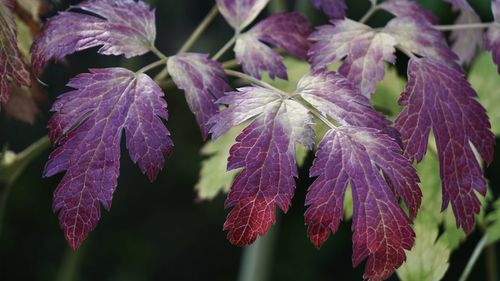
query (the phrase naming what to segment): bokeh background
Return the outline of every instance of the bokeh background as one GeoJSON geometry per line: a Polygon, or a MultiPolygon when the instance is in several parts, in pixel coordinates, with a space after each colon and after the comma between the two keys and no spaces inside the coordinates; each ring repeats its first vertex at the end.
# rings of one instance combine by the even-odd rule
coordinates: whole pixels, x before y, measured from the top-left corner
{"type": "MultiPolygon", "coordinates": [[[[152,185],[131,161],[126,153],[122,154],[121,173],[111,212],[102,211],[102,219],[78,252],[72,252],[67,245],[51,207],[52,194],[62,175],[46,179],[41,177],[48,150],[31,163],[13,186],[6,206],[2,232],[0,236],[0,281],[32,280],[117,281],[140,280],[245,280],[246,273],[242,264],[252,262],[252,248],[244,249],[233,246],[226,240],[222,227],[227,213],[223,207],[225,196],[221,194],[212,201],[200,202],[193,187],[197,181],[202,157],[199,152],[203,144],[196,123],[185,102],[182,92],[172,88],[166,90],[170,116],[168,123],[175,145],[174,151],[157,180],[152,185]]],[[[351,237],[350,222],[342,223],[338,232],[318,251],[309,243],[303,221],[305,192],[310,182],[307,169],[313,159],[310,155],[301,171],[292,207],[287,215],[281,214],[268,239],[259,244],[265,252],[258,259],[255,281],[268,280],[282,281],[289,280],[361,280],[363,266],[353,269],[351,263],[351,237]]],[[[0,114],[0,144],[10,150],[20,151],[45,134],[50,105],[58,95],[68,90],[65,85],[70,78],[92,67],[126,66],[136,70],[155,59],[152,55],[129,60],[119,57],[98,56],[93,49],[69,56],[64,63],[50,65],[40,79],[48,96],[34,125],[22,123],[0,114]]],[[[156,9],[158,34],[157,46],[163,53],[174,54],[212,6],[214,1],[188,0],[149,0],[156,9]]],[[[233,34],[220,15],[194,47],[193,51],[214,52],[233,34]]],[[[457,280],[481,234],[474,233],[451,257],[451,265],[444,280],[457,280]]],[[[279,1],[286,6],[272,4],[269,9],[297,10],[308,16],[315,25],[325,23],[326,19],[321,13],[313,10],[309,0],[279,1]]],[[[447,5],[437,0],[419,1],[440,18],[442,24],[452,23],[455,15],[447,5]]],[[[349,0],[349,17],[357,19],[367,10],[369,0],[349,0]]],[[[490,21],[489,0],[470,1],[485,21],[490,21]]],[[[472,274],[472,280],[486,280],[484,262],[481,257],[472,274]]],[[[51,1],[48,16],[78,1],[51,1]]],[[[486,172],[494,187],[498,185],[499,160],[486,172]]],[[[390,16],[380,12],[369,23],[373,26],[381,26],[390,16]]],[[[403,74],[405,70],[402,65],[399,70],[403,74]]],[[[225,58],[230,59],[232,54],[228,53],[225,58]]],[[[396,275],[389,280],[398,280],[396,275]]]]}

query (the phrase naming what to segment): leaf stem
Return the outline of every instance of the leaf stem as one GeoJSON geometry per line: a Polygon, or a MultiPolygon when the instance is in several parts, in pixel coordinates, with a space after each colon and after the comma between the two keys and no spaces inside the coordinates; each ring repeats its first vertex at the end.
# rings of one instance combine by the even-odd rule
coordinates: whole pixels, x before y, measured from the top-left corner
{"type": "Polygon", "coordinates": [[[379,10],[379,6],[378,5],[374,5],[372,1],[372,6],[370,8],[366,13],[359,21],[359,22],[364,24],[365,23],[379,10]]]}
{"type": "Polygon", "coordinates": [[[464,24],[444,25],[435,25],[434,28],[441,31],[459,30],[468,29],[481,29],[490,27],[494,25],[498,25],[500,28],[500,23],[493,22],[490,22],[486,23],[478,23],[464,24]]]}
{"type": "Polygon", "coordinates": [[[230,40],[226,42],[226,43],[212,58],[213,60],[217,60],[229,50],[233,45],[236,41],[239,35],[239,32],[236,32],[230,40]]]}
{"type": "Polygon", "coordinates": [[[168,57],[166,57],[150,64],[145,66],[136,72],[138,74],[144,73],[155,68],[163,65],[167,63],[168,59],[168,57]]]}
{"type": "Polygon", "coordinates": [[[487,276],[487,280],[490,281],[497,281],[498,279],[497,264],[497,256],[495,246],[495,244],[490,244],[492,245],[487,246],[485,250],[485,261],[487,276]]]}
{"type": "Polygon", "coordinates": [[[459,281],[466,281],[470,274],[481,253],[485,247],[487,240],[487,234],[484,234],[484,235],[478,243],[475,248],[461,276],[460,277],[459,281]]]}
{"type": "Polygon", "coordinates": [[[218,14],[218,9],[217,5],[214,5],[206,16],[186,41],[179,50],[178,53],[182,53],[188,51],[194,44],[208,27],[218,14]]]}
{"type": "Polygon", "coordinates": [[[151,52],[153,52],[156,56],[162,60],[166,60],[167,58],[167,56],[165,55],[160,51],[156,48],[157,47],[153,45],[151,46],[150,47],[151,52]]]}
{"type": "Polygon", "coordinates": [[[251,76],[241,72],[228,69],[224,69],[226,75],[242,79],[247,81],[258,86],[272,90],[286,96],[291,97],[291,95],[263,81],[257,79],[251,76]]]}

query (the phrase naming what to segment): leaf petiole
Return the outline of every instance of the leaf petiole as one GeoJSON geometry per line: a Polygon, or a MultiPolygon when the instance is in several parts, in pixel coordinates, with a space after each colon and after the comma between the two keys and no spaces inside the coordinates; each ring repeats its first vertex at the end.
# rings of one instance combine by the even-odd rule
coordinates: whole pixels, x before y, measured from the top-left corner
{"type": "Polygon", "coordinates": [[[206,16],[187,40],[182,46],[179,50],[178,53],[182,53],[187,51],[193,46],[196,41],[203,33],[208,27],[209,25],[215,18],[218,14],[218,9],[217,5],[214,5],[206,16]]]}
{"type": "Polygon", "coordinates": [[[441,31],[459,30],[468,29],[479,29],[488,28],[494,25],[496,25],[500,27],[500,23],[494,22],[490,22],[486,23],[480,23],[464,24],[444,25],[435,25],[434,28],[441,31]]]}
{"type": "Polygon", "coordinates": [[[217,60],[223,55],[233,46],[237,39],[239,35],[239,32],[236,32],[230,40],[212,57],[213,60],[217,60]]]}
{"type": "Polygon", "coordinates": [[[163,65],[167,63],[168,59],[168,57],[165,57],[155,62],[145,66],[136,72],[138,74],[144,73],[155,68],[163,65]]]}

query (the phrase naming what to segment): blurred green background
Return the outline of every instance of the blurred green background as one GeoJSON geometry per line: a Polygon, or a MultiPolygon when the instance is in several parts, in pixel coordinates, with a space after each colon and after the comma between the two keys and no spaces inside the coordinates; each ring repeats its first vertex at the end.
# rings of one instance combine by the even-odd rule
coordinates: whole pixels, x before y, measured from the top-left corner
{"type": "MultiPolygon", "coordinates": [[[[3,230],[0,236],[0,281],[35,280],[67,280],[82,281],[105,280],[113,281],[142,280],[239,280],[243,249],[231,245],[226,239],[222,227],[227,212],[223,207],[225,196],[220,195],[210,202],[197,202],[194,186],[197,181],[202,157],[199,152],[203,144],[193,116],[186,105],[182,92],[175,89],[166,89],[170,117],[168,123],[175,145],[174,153],[166,161],[165,168],[152,185],[132,163],[126,153],[122,154],[121,173],[111,212],[103,211],[99,224],[76,254],[70,251],[58,225],[57,215],[51,210],[52,194],[62,175],[42,180],[41,175],[48,151],[31,163],[13,186],[6,207],[3,230]]],[[[280,215],[278,222],[272,229],[273,237],[264,245],[267,250],[263,262],[267,267],[259,269],[260,273],[269,272],[268,280],[316,280],[361,280],[363,266],[353,269],[351,263],[351,237],[350,222],[342,223],[339,231],[318,251],[309,242],[303,221],[304,199],[307,187],[311,183],[307,170],[313,158],[309,155],[301,171],[292,207],[287,215],[280,215]]],[[[45,126],[50,115],[48,108],[58,95],[68,90],[65,85],[70,78],[90,68],[123,65],[135,70],[156,59],[152,54],[127,61],[121,57],[108,57],[97,55],[94,49],[69,56],[65,63],[50,65],[40,79],[45,83],[49,99],[35,124],[31,127],[0,114],[0,144],[12,151],[20,151],[47,133],[45,126]]],[[[166,54],[175,53],[212,6],[214,1],[188,0],[150,0],[151,5],[156,8],[158,36],[157,47],[166,54]]],[[[214,52],[233,34],[220,15],[195,46],[193,51],[214,52]]],[[[444,280],[457,280],[481,234],[473,233],[463,245],[452,254],[450,267],[444,280]]],[[[308,0],[274,2],[269,9],[294,9],[306,14],[315,25],[326,23],[326,18],[319,12],[313,11],[308,0]]],[[[437,0],[426,0],[421,3],[440,17],[442,25],[452,23],[455,16],[447,5],[437,0]]],[[[349,17],[357,19],[370,7],[367,0],[348,0],[349,17]]],[[[486,22],[492,19],[488,0],[470,1],[486,22]]],[[[472,274],[474,280],[485,280],[485,266],[481,257],[472,274]]],[[[497,159],[487,174],[497,187],[499,165],[497,159]]],[[[369,23],[373,26],[382,26],[389,16],[379,12],[369,23]]],[[[77,1],[52,1],[52,14],[77,1]]],[[[400,65],[399,73],[404,73],[404,64],[400,65]]],[[[233,53],[228,53],[225,58],[230,59],[233,53]]],[[[395,274],[390,280],[398,280],[395,274]]],[[[6,195],[0,189],[0,196],[6,195]]]]}

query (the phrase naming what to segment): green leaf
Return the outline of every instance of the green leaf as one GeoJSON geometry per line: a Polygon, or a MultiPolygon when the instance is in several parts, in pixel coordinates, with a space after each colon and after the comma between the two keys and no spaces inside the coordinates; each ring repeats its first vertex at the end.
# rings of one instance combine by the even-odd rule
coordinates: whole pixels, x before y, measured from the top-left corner
{"type": "Polygon", "coordinates": [[[286,92],[290,93],[294,91],[298,82],[304,75],[310,71],[310,67],[308,63],[304,61],[299,60],[292,57],[285,57],[283,61],[286,67],[288,75],[288,80],[274,79],[270,79],[266,72],[262,80],[286,92]]]}
{"type": "Polygon", "coordinates": [[[214,141],[207,142],[201,150],[202,155],[208,156],[210,157],[202,161],[200,174],[198,182],[195,187],[198,193],[198,198],[204,200],[212,199],[220,192],[228,192],[239,170],[235,170],[227,171],[227,166],[230,148],[234,143],[237,136],[242,130],[244,126],[239,126],[233,128],[223,135],[214,141]]]}
{"type": "Polygon", "coordinates": [[[452,251],[438,237],[439,231],[439,227],[422,221],[418,221],[414,225],[416,236],[415,244],[413,248],[407,255],[407,261],[397,270],[397,274],[400,279],[404,281],[437,281],[442,279],[446,272],[449,266],[449,258],[452,251]]]}
{"type": "Polygon", "coordinates": [[[486,108],[492,126],[492,130],[497,136],[500,135],[500,110],[497,109],[500,104],[500,80],[498,76],[496,64],[494,64],[490,53],[482,53],[476,60],[471,68],[469,76],[469,80],[473,87],[478,93],[480,103],[486,108]]]}

